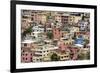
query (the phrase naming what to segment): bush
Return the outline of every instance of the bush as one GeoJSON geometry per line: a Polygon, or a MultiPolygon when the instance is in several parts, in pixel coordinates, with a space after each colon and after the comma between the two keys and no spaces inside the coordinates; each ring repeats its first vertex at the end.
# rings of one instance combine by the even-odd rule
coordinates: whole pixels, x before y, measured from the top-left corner
{"type": "Polygon", "coordinates": [[[59,61],[60,59],[60,57],[55,53],[53,53],[50,58],[51,58],[51,61],[59,61]]]}

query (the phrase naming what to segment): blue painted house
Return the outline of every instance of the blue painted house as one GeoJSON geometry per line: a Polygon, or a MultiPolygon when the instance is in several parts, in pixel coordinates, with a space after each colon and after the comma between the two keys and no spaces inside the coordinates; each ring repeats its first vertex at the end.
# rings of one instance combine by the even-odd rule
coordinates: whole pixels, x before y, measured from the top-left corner
{"type": "Polygon", "coordinates": [[[84,41],[83,37],[81,36],[79,36],[79,37],[75,39],[75,44],[78,44],[83,45],[84,41]]]}

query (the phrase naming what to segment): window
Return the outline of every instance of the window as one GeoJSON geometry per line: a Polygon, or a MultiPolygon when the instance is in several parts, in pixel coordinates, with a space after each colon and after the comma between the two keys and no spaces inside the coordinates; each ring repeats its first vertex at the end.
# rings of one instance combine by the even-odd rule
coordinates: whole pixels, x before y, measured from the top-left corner
{"type": "Polygon", "coordinates": [[[34,20],[34,18],[31,18],[31,20],[34,20]]]}
{"type": "Polygon", "coordinates": [[[39,60],[42,61],[42,59],[39,60]]]}
{"type": "Polygon", "coordinates": [[[65,58],[67,57],[65,56],[64,56],[65,58]]]}
{"type": "Polygon", "coordinates": [[[60,33],[60,28],[59,31],[60,33]]]}
{"type": "Polygon", "coordinates": [[[26,42],[24,45],[25,46],[27,46],[26,42]]]}
{"type": "Polygon", "coordinates": [[[64,45],[66,45],[65,42],[64,45]]]}
{"type": "Polygon", "coordinates": [[[68,55],[67,58],[69,57],[68,55]]]}
{"type": "Polygon", "coordinates": [[[30,58],[31,60],[32,62],[32,58],[30,58]]]}
{"type": "Polygon", "coordinates": [[[24,53],[24,50],[23,51],[24,53]]]}
{"type": "Polygon", "coordinates": [[[36,60],[39,61],[39,59],[36,60]]]}
{"type": "Polygon", "coordinates": [[[37,51],[37,53],[42,53],[42,51],[37,51]]]}
{"type": "Polygon", "coordinates": [[[62,46],[58,47],[61,48],[61,47],[62,46]]]}
{"type": "Polygon", "coordinates": [[[31,55],[32,57],[32,54],[31,55]]]}
{"type": "Polygon", "coordinates": [[[39,48],[42,50],[44,48],[39,48]]]}
{"type": "Polygon", "coordinates": [[[27,58],[26,59],[27,61],[27,58]]]}
{"type": "Polygon", "coordinates": [[[62,56],[61,58],[63,58],[62,56]]]}
{"type": "Polygon", "coordinates": [[[24,61],[24,56],[23,59],[24,61]]]}
{"type": "Polygon", "coordinates": [[[27,54],[26,55],[27,57],[27,54]]]}

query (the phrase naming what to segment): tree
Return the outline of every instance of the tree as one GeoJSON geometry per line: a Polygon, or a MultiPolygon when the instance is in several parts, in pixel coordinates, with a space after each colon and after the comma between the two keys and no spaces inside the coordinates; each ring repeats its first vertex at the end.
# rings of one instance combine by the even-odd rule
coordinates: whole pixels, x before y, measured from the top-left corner
{"type": "Polygon", "coordinates": [[[81,53],[79,54],[78,55],[78,59],[80,60],[84,60],[85,54],[81,53]]]}
{"type": "Polygon", "coordinates": [[[51,32],[47,32],[47,36],[50,40],[51,39],[53,38],[53,33],[51,32]]]}
{"type": "Polygon", "coordinates": [[[86,57],[86,59],[90,59],[90,52],[87,52],[86,57]]]}
{"type": "Polygon", "coordinates": [[[22,36],[26,36],[26,34],[28,34],[32,32],[32,27],[34,26],[31,26],[25,30],[22,34],[22,36]]]}
{"type": "Polygon", "coordinates": [[[84,39],[84,45],[85,47],[88,43],[89,45],[89,40],[88,39],[84,39]]]}
{"type": "Polygon", "coordinates": [[[75,40],[76,38],[76,34],[74,32],[74,36],[71,38],[75,40]]]}
{"type": "Polygon", "coordinates": [[[78,59],[81,60],[90,59],[90,52],[86,52],[88,53],[81,53],[78,55],[78,59]]]}
{"type": "Polygon", "coordinates": [[[51,58],[51,61],[59,61],[60,59],[60,57],[55,53],[53,53],[50,58],[51,58]]]}

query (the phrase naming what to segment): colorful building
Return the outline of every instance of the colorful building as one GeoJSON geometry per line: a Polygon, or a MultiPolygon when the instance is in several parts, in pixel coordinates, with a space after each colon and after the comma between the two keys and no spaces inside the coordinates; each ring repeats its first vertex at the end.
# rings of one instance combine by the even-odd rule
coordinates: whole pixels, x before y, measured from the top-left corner
{"type": "Polygon", "coordinates": [[[70,50],[67,49],[67,51],[62,51],[58,52],[58,56],[60,57],[60,61],[63,61],[70,60],[70,50]]]}
{"type": "Polygon", "coordinates": [[[61,23],[61,14],[55,14],[55,21],[57,21],[61,23]]]}
{"type": "Polygon", "coordinates": [[[77,36],[79,37],[75,39],[75,44],[78,44],[83,45],[84,44],[84,40],[81,34],[80,36],[77,36]]]}
{"type": "Polygon", "coordinates": [[[58,44],[60,52],[61,51],[65,51],[67,49],[67,45],[63,42],[65,41],[59,41],[58,44]]]}
{"type": "Polygon", "coordinates": [[[50,61],[50,54],[55,51],[58,50],[58,47],[48,44],[46,45],[41,44],[39,45],[38,46],[35,50],[35,55],[33,57],[33,62],[37,61],[35,60],[39,58],[43,60],[41,61],[50,61]],[[37,58],[37,56],[38,56],[38,57],[37,58]],[[34,57],[35,57],[35,58],[34,59],[34,57]]]}
{"type": "Polygon", "coordinates": [[[61,17],[61,23],[64,25],[62,26],[66,26],[67,23],[68,25],[69,14],[62,14],[61,17]]]}
{"type": "Polygon", "coordinates": [[[34,52],[30,50],[33,49],[34,45],[33,46],[33,41],[29,40],[24,40],[21,44],[21,62],[32,62],[32,57],[34,53],[34,52]]]}
{"type": "Polygon", "coordinates": [[[70,56],[72,60],[77,60],[78,58],[78,53],[79,49],[76,47],[69,47],[69,48],[71,52],[70,55],[72,56],[70,56]]]}
{"type": "Polygon", "coordinates": [[[35,26],[32,28],[32,32],[31,36],[33,36],[34,38],[38,38],[43,36],[39,33],[44,33],[44,30],[43,25],[37,25],[39,26],[35,26]]]}
{"type": "Polygon", "coordinates": [[[32,52],[26,51],[24,53],[24,50],[21,54],[21,62],[26,63],[32,62],[32,56],[33,58],[32,52]]]}
{"type": "Polygon", "coordinates": [[[53,39],[56,40],[60,40],[61,36],[62,38],[62,33],[60,29],[61,28],[53,28],[53,39]]]}
{"type": "Polygon", "coordinates": [[[82,18],[83,19],[79,20],[78,25],[80,27],[80,31],[84,31],[89,30],[90,26],[89,27],[90,22],[87,20],[85,20],[85,16],[83,15],[82,14],[82,18]]]}

